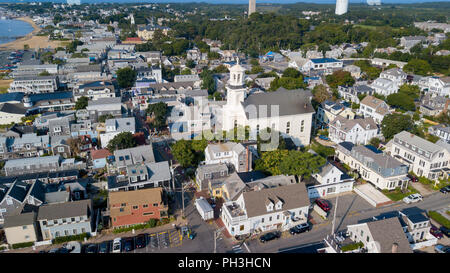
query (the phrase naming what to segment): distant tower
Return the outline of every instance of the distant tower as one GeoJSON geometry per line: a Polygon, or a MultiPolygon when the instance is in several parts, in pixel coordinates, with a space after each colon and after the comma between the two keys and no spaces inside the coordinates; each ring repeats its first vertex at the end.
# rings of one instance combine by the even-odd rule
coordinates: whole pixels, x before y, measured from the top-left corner
{"type": "Polygon", "coordinates": [[[248,15],[249,17],[252,13],[256,12],[256,0],[249,0],[249,4],[248,15]]]}
{"type": "Polygon", "coordinates": [[[135,23],[134,15],[132,13],[131,15],[131,25],[134,25],[135,23]]]}
{"type": "Polygon", "coordinates": [[[335,14],[338,15],[342,15],[346,13],[347,13],[348,9],[348,0],[337,0],[336,3],[336,7],[335,14]]]}

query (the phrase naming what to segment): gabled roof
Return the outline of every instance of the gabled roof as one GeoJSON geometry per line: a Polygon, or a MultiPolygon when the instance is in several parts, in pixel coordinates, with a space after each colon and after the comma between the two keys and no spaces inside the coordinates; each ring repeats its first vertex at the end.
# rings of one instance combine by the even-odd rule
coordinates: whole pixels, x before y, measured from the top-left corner
{"type": "Polygon", "coordinates": [[[381,249],[379,249],[380,253],[392,253],[393,245],[396,244],[397,248],[396,253],[412,253],[412,250],[403,229],[398,217],[395,217],[366,223],[374,241],[378,242],[381,249]]]}
{"type": "MultiPolygon", "coordinates": [[[[271,117],[293,115],[302,114],[315,113],[315,111],[311,104],[311,95],[310,91],[300,89],[294,90],[287,90],[283,88],[279,88],[276,92],[270,92],[254,93],[248,96],[242,104],[244,108],[250,105],[254,105],[258,110],[260,105],[267,106],[267,117],[271,117]],[[272,106],[278,107],[278,113],[271,111],[272,106]]],[[[252,119],[259,118],[262,114],[257,111],[257,117],[251,117],[252,119]]],[[[249,118],[249,114],[250,113],[246,112],[247,118],[249,118]]]]}
{"type": "Polygon", "coordinates": [[[86,200],[76,201],[60,203],[44,205],[39,208],[37,220],[51,220],[65,218],[83,216],[89,215],[89,211],[91,206],[91,200],[90,199],[86,200]]]}
{"type": "Polygon", "coordinates": [[[245,206],[246,211],[249,218],[267,214],[265,203],[269,198],[273,199],[277,197],[283,199],[284,203],[282,209],[284,211],[292,209],[297,208],[305,207],[310,205],[310,203],[307,191],[305,184],[300,183],[282,186],[265,189],[254,191],[244,192],[243,195],[245,206]]]}
{"type": "Polygon", "coordinates": [[[0,106],[0,112],[8,113],[13,114],[25,115],[27,111],[27,109],[26,109],[19,104],[15,104],[5,103],[4,104],[0,106]]]}
{"type": "Polygon", "coordinates": [[[5,217],[5,221],[3,227],[4,228],[16,227],[20,226],[31,225],[34,223],[35,216],[35,212],[26,212],[28,213],[23,213],[16,215],[9,215],[5,217]]]}

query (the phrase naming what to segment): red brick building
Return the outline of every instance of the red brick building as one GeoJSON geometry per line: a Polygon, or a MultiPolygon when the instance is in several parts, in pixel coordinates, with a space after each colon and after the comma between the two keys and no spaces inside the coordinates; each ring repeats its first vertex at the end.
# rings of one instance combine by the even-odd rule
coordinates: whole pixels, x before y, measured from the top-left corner
{"type": "Polygon", "coordinates": [[[162,188],[150,188],[148,189],[144,189],[129,191],[124,191],[110,192],[108,198],[108,206],[110,213],[111,224],[113,228],[145,223],[152,219],[168,218],[168,207],[164,193],[162,188]]]}

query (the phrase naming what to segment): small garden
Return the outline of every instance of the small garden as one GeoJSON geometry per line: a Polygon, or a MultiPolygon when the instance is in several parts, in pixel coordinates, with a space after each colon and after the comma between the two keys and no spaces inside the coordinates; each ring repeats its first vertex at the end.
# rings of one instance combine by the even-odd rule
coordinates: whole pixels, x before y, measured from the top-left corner
{"type": "Polygon", "coordinates": [[[386,189],[382,191],[385,196],[386,196],[393,201],[399,201],[406,197],[412,194],[418,193],[418,191],[411,186],[408,186],[408,190],[406,191],[404,191],[399,188],[390,191],[386,189]]]}
{"type": "Polygon", "coordinates": [[[176,220],[175,216],[171,216],[168,218],[162,218],[161,220],[155,219],[150,219],[147,223],[143,224],[131,225],[133,226],[118,228],[114,229],[113,232],[117,234],[118,233],[128,232],[133,230],[140,230],[149,228],[153,228],[159,226],[165,225],[176,220]]]}
{"type": "Polygon", "coordinates": [[[356,242],[358,243],[354,243],[346,245],[341,247],[342,252],[352,251],[357,249],[365,247],[363,246],[365,245],[361,242],[356,242]]]}
{"type": "Polygon", "coordinates": [[[448,185],[450,185],[450,180],[441,179],[437,180],[440,182],[436,183],[435,181],[428,179],[424,177],[419,177],[418,180],[421,184],[432,190],[438,190],[448,185]]]}
{"type": "Polygon", "coordinates": [[[450,228],[450,219],[449,221],[446,217],[435,211],[429,211],[428,214],[429,217],[437,222],[443,226],[447,228],[450,228]]]}
{"type": "Polygon", "coordinates": [[[91,236],[87,233],[82,233],[82,234],[67,236],[61,237],[57,237],[51,242],[54,244],[58,244],[73,241],[82,241],[85,239],[83,238],[89,239],[90,237],[91,236]]]}
{"type": "Polygon", "coordinates": [[[19,243],[11,245],[12,249],[16,249],[30,247],[34,245],[34,242],[25,242],[23,243],[19,243]]]}

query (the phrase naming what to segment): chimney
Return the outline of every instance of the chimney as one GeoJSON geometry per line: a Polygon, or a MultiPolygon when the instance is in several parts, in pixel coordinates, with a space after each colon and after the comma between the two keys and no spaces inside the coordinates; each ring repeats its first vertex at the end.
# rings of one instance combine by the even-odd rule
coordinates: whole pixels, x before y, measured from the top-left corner
{"type": "Polygon", "coordinates": [[[392,253],[398,253],[398,244],[397,243],[393,243],[392,246],[392,253]]]}

